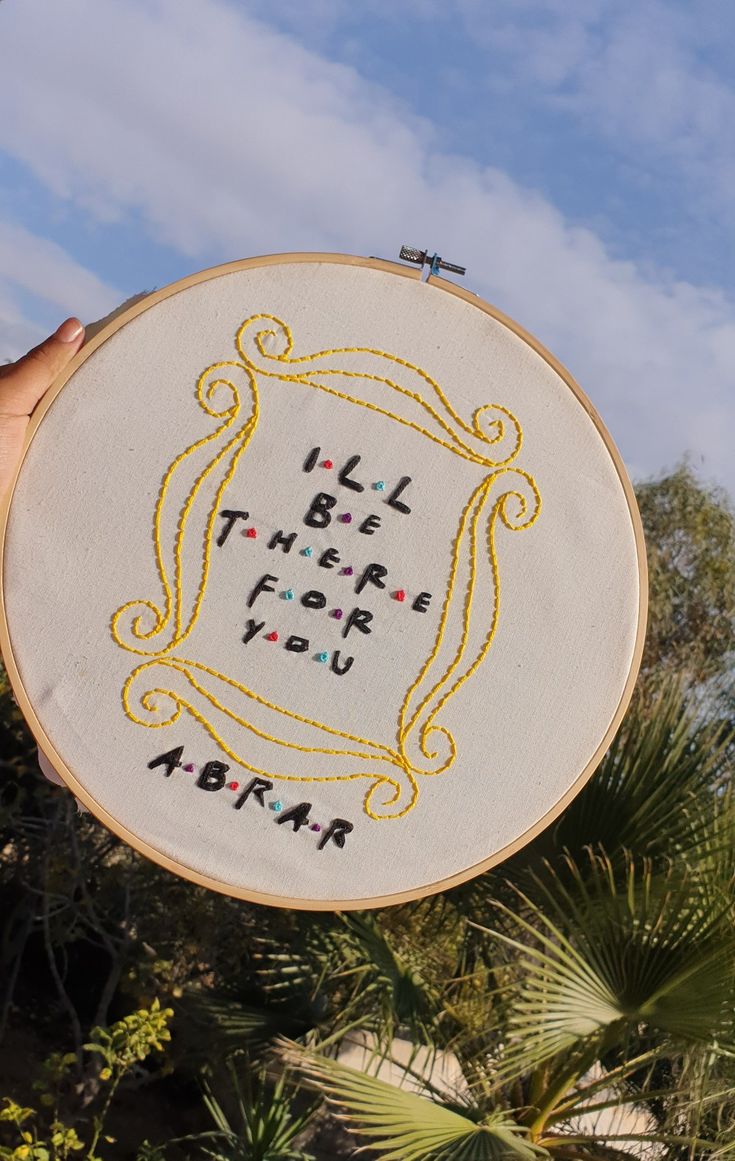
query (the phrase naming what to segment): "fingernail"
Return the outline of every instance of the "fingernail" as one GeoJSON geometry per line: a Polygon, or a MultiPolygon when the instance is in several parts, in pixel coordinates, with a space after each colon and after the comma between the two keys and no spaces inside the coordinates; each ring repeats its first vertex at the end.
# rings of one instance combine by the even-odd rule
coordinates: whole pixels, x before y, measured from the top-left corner
{"type": "Polygon", "coordinates": [[[55,332],[55,337],[61,341],[67,343],[71,343],[77,339],[84,329],[79,320],[75,318],[69,318],[62,323],[55,332]]]}

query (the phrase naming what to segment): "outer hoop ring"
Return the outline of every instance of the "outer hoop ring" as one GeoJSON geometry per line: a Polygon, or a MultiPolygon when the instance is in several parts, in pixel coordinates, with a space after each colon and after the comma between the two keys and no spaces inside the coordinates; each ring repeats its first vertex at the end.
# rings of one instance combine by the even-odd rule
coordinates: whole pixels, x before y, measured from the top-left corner
{"type": "Polygon", "coordinates": [[[0,509],[0,649],[16,700],[42,752],[76,797],[117,837],[157,864],[187,880],[220,893],[264,905],[318,911],[369,909],[413,901],[465,882],[509,858],[539,834],[564,810],[594,773],[619,726],[631,700],[643,653],[648,607],[648,575],[643,529],[633,488],[616,445],[595,408],[565,367],[537,340],[513,320],[472,293],[444,279],[430,275],[427,281],[495,319],[535,351],[562,379],[589,416],[604,443],[623,487],[634,532],[638,567],[639,597],[636,635],[630,670],[620,699],[607,730],[593,756],[565,794],[546,813],[514,841],[486,859],[445,878],[408,891],[358,899],[310,900],[277,896],[237,887],[209,877],[170,858],[131,832],[100,806],[62,761],[43,729],[23,686],[13,654],[4,601],[4,553],[7,524],[16,484],[30,443],[53,402],[77,369],[114,333],[148,309],[190,287],[231,273],[265,266],[302,263],[328,263],[375,269],[398,276],[420,280],[420,270],[384,260],[342,254],[298,252],[260,256],[220,265],[192,274],[141,299],[101,329],[78,353],[50,389],[31,417],[22,455],[9,490],[0,509]]]}

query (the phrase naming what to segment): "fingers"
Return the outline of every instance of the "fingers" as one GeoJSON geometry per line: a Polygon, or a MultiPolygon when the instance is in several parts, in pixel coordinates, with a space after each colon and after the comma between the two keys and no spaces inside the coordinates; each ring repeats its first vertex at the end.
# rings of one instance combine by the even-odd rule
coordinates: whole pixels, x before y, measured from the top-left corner
{"type": "Polygon", "coordinates": [[[57,377],[78,351],[84,338],[84,328],[77,318],[68,318],[54,334],[15,363],[0,366],[0,500],[12,481],[22,449],[30,413],[57,377]]]}
{"type": "Polygon", "coordinates": [[[78,351],[84,336],[84,328],[77,318],[69,318],[62,323],[55,333],[16,362],[0,368],[0,422],[3,417],[28,416],[55,379],[78,351]]]}

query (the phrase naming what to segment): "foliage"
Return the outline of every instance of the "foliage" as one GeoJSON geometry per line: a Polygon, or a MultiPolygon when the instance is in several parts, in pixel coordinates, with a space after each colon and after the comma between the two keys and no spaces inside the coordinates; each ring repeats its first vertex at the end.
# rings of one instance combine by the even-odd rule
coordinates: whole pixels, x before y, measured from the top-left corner
{"type": "Polygon", "coordinates": [[[735,513],[729,497],[720,487],[703,485],[685,462],[668,476],[639,485],[636,492],[646,537],[649,569],[650,616],[643,666],[644,675],[660,678],[664,670],[694,682],[701,682],[727,672],[735,655],[735,513]]]}
{"type": "Polygon", "coordinates": [[[31,1161],[65,1161],[75,1155],[82,1161],[101,1161],[96,1151],[100,1138],[112,1144],[115,1139],[102,1133],[118,1086],[154,1051],[162,1052],[164,1043],[170,1039],[168,1025],[173,1012],[154,1001],[150,1008],[138,1010],[107,1028],[94,1027],[91,1041],[83,1046],[93,1059],[90,1064],[102,1084],[96,1108],[84,1107],[85,1079],[81,1061],[77,1053],[53,1053],[43,1064],[41,1077],[34,1086],[38,1094],[38,1109],[21,1105],[11,1098],[5,1097],[0,1120],[14,1139],[9,1145],[0,1144],[0,1157],[31,1161]],[[76,1125],[67,1123],[69,1116],[79,1124],[82,1108],[85,1123],[81,1132],[90,1134],[87,1140],[80,1136],[76,1125]],[[96,1070],[94,1058],[102,1057],[103,1067],[96,1070]]]}
{"type": "Polygon", "coordinates": [[[540,903],[518,892],[514,908],[496,901],[497,927],[484,929],[495,970],[492,1008],[485,1006],[486,1026],[463,1028],[452,1046],[463,1073],[453,1095],[436,1088],[425,1074],[412,1072],[421,1095],[349,1069],[323,1054],[291,1044],[284,1056],[321,1084],[359,1131],[370,1135],[381,1156],[397,1161],[433,1157],[458,1158],[528,1156],[531,1149],[562,1157],[608,1148],[622,1153],[642,1142],[672,1151],[687,1145],[702,1155],[735,1147],[730,1117],[735,1099],[735,931],[730,877],[722,879],[711,863],[656,873],[648,861],[629,858],[623,873],[605,856],[591,854],[579,865],[567,856],[563,875],[547,864],[535,884],[540,903]],[[608,1108],[629,1111],[633,1120],[602,1130],[596,1118],[608,1108]]]}
{"type": "Polygon", "coordinates": [[[342,914],[320,922],[311,917],[297,919],[298,942],[287,947],[273,940],[259,939],[255,956],[257,976],[270,1000],[282,1004],[309,1003],[314,1030],[322,1044],[342,1037],[349,1031],[357,1028],[374,1032],[381,1043],[388,1045],[397,1034],[408,1035],[417,1044],[433,1043],[437,1021],[442,1019],[441,990],[431,977],[444,978],[455,970],[457,930],[448,926],[445,916],[440,924],[433,923],[428,908],[422,906],[379,914],[365,913],[342,914]],[[416,944],[416,923],[423,913],[424,938],[416,944]],[[403,929],[401,919],[409,913],[413,922],[403,929]]]}
{"type": "Polygon", "coordinates": [[[387,1161],[415,1161],[428,1157],[450,1157],[457,1161],[495,1161],[500,1158],[515,1158],[530,1161],[537,1155],[546,1155],[546,1151],[528,1141],[523,1129],[501,1110],[494,1110],[479,1119],[474,1119],[445,1104],[431,1101],[319,1054],[300,1051],[292,1047],[285,1055],[325,1090],[327,1097],[345,1110],[357,1133],[372,1138],[371,1143],[387,1161]]]}
{"type": "Polygon", "coordinates": [[[274,1084],[269,1084],[265,1068],[256,1070],[238,1068],[238,1060],[230,1060],[228,1070],[233,1093],[235,1116],[230,1120],[221,1101],[208,1081],[204,1084],[204,1101],[221,1138],[217,1149],[204,1148],[204,1152],[215,1161],[313,1161],[311,1155],[296,1147],[296,1140],[303,1132],[314,1115],[316,1103],[296,1114],[287,1086],[288,1082],[287,1074],[282,1074],[274,1084]]]}
{"type": "Polygon", "coordinates": [[[77,810],[71,795],[38,777],[34,746],[5,685],[0,685],[0,1065],[13,1068],[12,1093],[0,1114],[1,1156],[54,1161],[91,1158],[185,1161],[196,1158],[337,1161],[366,1146],[371,1155],[401,1161],[558,1157],[559,1161],[685,1161],[735,1151],[735,807],[732,800],[733,741],[725,685],[735,642],[735,538],[730,503],[683,468],[638,490],[647,539],[652,585],[650,628],[642,689],[598,772],[555,824],[500,868],[437,898],[377,912],[325,915],[273,911],[207,892],[150,865],[77,810]],[[348,1068],[339,1055],[352,1034],[368,1045],[364,1072],[348,1068]],[[23,1062],[45,1058],[45,1065],[25,1074],[23,1062]],[[167,1040],[171,1007],[176,1010],[175,1038],[167,1040]],[[327,1097],[327,1104],[311,1104],[310,1088],[327,1097]],[[165,1048],[163,1067],[148,1061],[165,1048]]]}

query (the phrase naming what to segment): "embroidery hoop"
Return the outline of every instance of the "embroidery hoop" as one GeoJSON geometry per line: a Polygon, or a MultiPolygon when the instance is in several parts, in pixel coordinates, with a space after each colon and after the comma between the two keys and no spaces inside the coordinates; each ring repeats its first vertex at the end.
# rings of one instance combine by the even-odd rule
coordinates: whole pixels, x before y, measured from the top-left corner
{"type": "MultiPolygon", "coordinates": [[[[639,594],[635,640],[629,672],[612,720],[593,755],[568,790],[542,816],[513,841],[483,860],[434,882],[407,890],[362,898],[336,899],[305,899],[269,894],[228,883],[201,873],[168,856],[128,829],[99,804],[68,768],[54,748],[24,688],[13,653],[5,611],[4,585],[0,583],[0,646],[16,699],[45,757],[79,799],[116,835],[161,866],[195,883],[237,897],[271,905],[312,910],[375,907],[408,901],[460,884],[509,857],[547,827],[579,791],[596,768],[619,725],[632,695],[643,649],[647,606],[646,561],[642,528],[632,488],[616,447],[595,409],[566,370],[542,345],[511,319],[463,288],[431,274],[426,282],[484,313],[514,334],[554,370],[592,421],[607,450],[625,496],[635,541],[639,594]]],[[[409,267],[376,259],[321,253],[295,253],[246,259],[202,271],[161,289],[130,307],[101,330],[77,355],[33,415],[25,447],[26,452],[52,403],[68,381],[89,357],[122,327],[161,302],[194,286],[232,273],[264,267],[298,263],[326,263],[377,270],[406,279],[420,281],[420,272],[409,267]]],[[[0,549],[0,577],[4,578],[5,532],[21,465],[3,507],[0,549]]]]}

